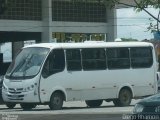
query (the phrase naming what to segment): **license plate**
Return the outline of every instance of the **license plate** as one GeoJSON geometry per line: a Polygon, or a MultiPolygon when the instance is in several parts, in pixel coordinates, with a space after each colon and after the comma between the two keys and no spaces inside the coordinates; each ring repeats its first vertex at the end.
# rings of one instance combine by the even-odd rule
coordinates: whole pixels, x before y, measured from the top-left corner
{"type": "Polygon", "coordinates": [[[18,95],[12,95],[11,98],[17,99],[18,97],[19,99],[18,95]]]}

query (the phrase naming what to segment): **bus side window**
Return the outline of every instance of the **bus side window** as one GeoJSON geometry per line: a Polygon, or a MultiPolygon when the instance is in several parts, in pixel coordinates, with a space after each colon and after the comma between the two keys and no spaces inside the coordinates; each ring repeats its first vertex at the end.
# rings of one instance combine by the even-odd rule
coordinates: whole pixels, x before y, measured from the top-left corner
{"type": "Polygon", "coordinates": [[[106,64],[106,60],[105,49],[101,48],[86,48],[82,49],[82,58],[83,70],[105,70],[107,66],[106,64]]]}
{"type": "Polygon", "coordinates": [[[152,66],[153,62],[152,52],[152,48],[150,47],[135,47],[130,49],[131,57],[131,67],[134,68],[148,68],[152,66]]]}
{"type": "Polygon", "coordinates": [[[42,76],[45,78],[53,74],[63,71],[65,66],[64,51],[65,50],[59,49],[55,49],[57,50],[53,50],[48,57],[44,65],[42,72],[42,76]]]}
{"type": "Polygon", "coordinates": [[[67,70],[70,71],[80,71],[82,69],[81,62],[81,58],[80,49],[67,49],[66,52],[67,70]]]}
{"type": "Polygon", "coordinates": [[[130,68],[130,64],[129,53],[129,49],[127,48],[108,48],[107,51],[107,56],[108,68],[111,69],[125,69],[130,68]]]}

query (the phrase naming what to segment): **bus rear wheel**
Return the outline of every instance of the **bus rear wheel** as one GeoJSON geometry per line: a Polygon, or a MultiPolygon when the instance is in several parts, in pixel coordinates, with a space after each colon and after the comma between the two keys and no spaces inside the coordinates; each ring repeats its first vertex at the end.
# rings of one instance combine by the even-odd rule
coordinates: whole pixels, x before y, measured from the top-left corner
{"type": "Polygon", "coordinates": [[[16,105],[15,103],[5,103],[6,105],[9,109],[13,109],[16,105]]]}
{"type": "Polygon", "coordinates": [[[50,101],[49,106],[51,110],[58,110],[62,109],[64,99],[63,95],[59,92],[56,92],[52,94],[50,101]]]}
{"type": "Polygon", "coordinates": [[[36,104],[26,103],[21,103],[20,105],[23,110],[30,110],[36,107],[36,104]]]}
{"type": "Polygon", "coordinates": [[[129,106],[131,102],[132,98],[132,94],[130,90],[125,88],[121,90],[119,94],[119,98],[114,100],[113,99],[113,103],[116,105],[114,106],[120,106],[121,107],[125,106],[129,106]]]}
{"type": "Polygon", "coordinates": [[[103,101],[104,100],[87,100],[85,101],[87,105],[87,106],[92,107],[97,107],[101,106],[101,105],[103,101]]]}

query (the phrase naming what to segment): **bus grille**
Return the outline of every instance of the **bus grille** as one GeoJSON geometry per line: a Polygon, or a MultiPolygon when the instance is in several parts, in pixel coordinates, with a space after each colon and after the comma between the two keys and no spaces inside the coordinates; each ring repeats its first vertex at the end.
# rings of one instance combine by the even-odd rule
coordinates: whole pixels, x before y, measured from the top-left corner
{"type": "Polygon", "coordinates": [[[23,100],[24,96],[25,95],[8,95],[8,99],[13,100],[23,100]]]}
{"type": "Polygon", "coordinates": [[[9,87],[8,92],[11,94],[7,95],[9,100],[23,100],[24,99],[24,95],[20,94],[23,92],[23,88],[10,88],[9,87]]]}
{"type": "Polygon", "coordinates": [[[24,88],[16,88],[18,89],[13,88],[9,88],[9,93],[14,94],[18,94],[22,93],[23,89],[24,88]]]}

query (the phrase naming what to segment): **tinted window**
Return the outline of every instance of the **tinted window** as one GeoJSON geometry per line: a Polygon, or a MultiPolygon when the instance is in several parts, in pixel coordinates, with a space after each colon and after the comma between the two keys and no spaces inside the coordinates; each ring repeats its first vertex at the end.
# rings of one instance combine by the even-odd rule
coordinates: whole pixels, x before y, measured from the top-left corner
{"type": "Polygon", "coordinates": [[[64,51],[61,49],[56,49],[58,50],[53,50],[48,57],[44,65],[42,73],[43,77],[47,77],[55,73],[63,71],[65,66],[64,51]]]}
{"type": "Polygon", "coordinates": [[[129,49],[127,48],[110,48],[106,50],[107,52],[107,58],[108,68],[111,69],[120,69],[129,68],[130,66],[129,51],[129,49]]]}
{"type": "Polygon", "coordinates": [[[131,66],[134,68],[141,68],[150,67],[151,66],[153,62],[152,55],[152,49],[149,47],[145,47],[143,48],[132,48],[130,49],[131,55],[131,66]]]}
{"type": "Polygon", "coordinates": [[[103,49],[94,49],[90,48],[92,49],[82,49],[82,57],[83,69],[86,70],[97,70],[106,69],[106,61],[105,50],[103,49]]]}
{"type": "Polygon", "coordinates": [[[82,69],[81,64],[81,59],[80,50],[78,49],[68,49],[70,50],[66,50],[66,54],[67,66],[67,70],[81,70],[82,69]]]}

